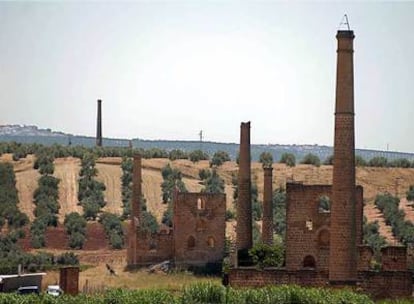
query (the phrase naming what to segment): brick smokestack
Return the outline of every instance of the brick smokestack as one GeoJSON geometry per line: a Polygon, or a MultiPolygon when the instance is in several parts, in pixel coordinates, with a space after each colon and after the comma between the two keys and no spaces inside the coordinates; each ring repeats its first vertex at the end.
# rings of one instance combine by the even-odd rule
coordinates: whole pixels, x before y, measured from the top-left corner
{"type": "Polygon", "coordinates": [[[263,205],[263,212],[262,235],[262,240],[264,244],[273,245],[273,219],[272,196],[273,192],[272,187],[272,175],[273,167],[264,167],[264,182],[263,205]]]}
{"type": "Polygon", "coordinates": [[[99,98],[97,101],[97,125],[96,142],[96,146],[102,147],[102,102],[99,98]]]}
{"type": "Polygon", "coordinates": [[[355,164],[354,121],[354,90],[353,67],[353,43],[354,35],[353,31],[348,30],[346,31],[338,31],[336,37],[338,41],[337,61],[336,98],[335,117],[334,156],[332,196],[330,234],[329,275],[330,284],[334,285],[355,285],[357,278],[357,259],[356,236],[356,201],[355,164]]]}
{"type": "Polygon", "coordinates": [[[251,168],[250,145],[250,121],[245,123],[241,123],[240,144],[239,161],[238,184],[237,218],[237,225],[236,229],[237,237],[236,244],[237,250],[247,250],[252,248],[252,215],[251,192],[251,168]]]}
{"type": "Polygon", "coordinates": [[[142,178],[141,159],[141,155],[135,154],[133,160],[133,172],[132,183],[133,181],[132,190],[131,206],[130,225],[128,235],[127,261],[128,266],[132,266],[136,264],[137,260],[137,230],[139,226],[140,222],[141,210],[141,199],[142,193],[141,184],[142,178]]]}

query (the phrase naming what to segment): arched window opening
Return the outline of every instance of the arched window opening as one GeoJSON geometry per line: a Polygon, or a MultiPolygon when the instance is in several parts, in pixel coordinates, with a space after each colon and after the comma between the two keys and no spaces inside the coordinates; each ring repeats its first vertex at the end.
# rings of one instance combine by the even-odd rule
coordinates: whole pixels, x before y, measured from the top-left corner
{"type": "Polygon", "coordinates": [[[330,211],[331,204],[330,199],[328,196],[324,195],[319,198],[318,211],[320,213],[329,213],[330,211]]]}
{"type": "Polygon", "coordinates": [[[315,268],[316,264],[315,259],[313,256],[309,255],[305,257],[303,261],[303,267],[306,268],[315,268]]]}
{"type": "Polygon", "coordinates": [[[193,236],[189,236],[187,240],[187,248],[191,250],[192,249],[195,247],[195,238],[193,236]]]}
{"type": "Polygon", "coordinates": [[[204,210],[205,208],[205,202],[202,198],[198,198],[197,201],[197,206],[198,210],[204,210]]]}
{"type": "Polygon", "coordinates": [[[213,248],[215,247],[215,241],[213,237],[211,236],[209,236],[207,241],[208,247],[213,248]]]}

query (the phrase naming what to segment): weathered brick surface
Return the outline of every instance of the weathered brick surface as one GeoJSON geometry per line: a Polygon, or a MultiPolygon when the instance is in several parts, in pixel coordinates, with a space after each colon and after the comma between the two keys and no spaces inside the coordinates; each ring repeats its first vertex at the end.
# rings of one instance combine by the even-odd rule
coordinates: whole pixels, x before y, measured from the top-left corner
{"type": "Polygon", "coordinates": [[[264,181],[263,204],[263,211],[262,234],[262,239],[263,243],[271,245],[273,242],[273,218],[272,197],[273,193],[272,186],[272,175],[273,167],[264,168],[264,181]]]}
{"type": "Polygon", "coordinates": [[[96,145],[98,146],[102,146],[102,102],[101,100],[97,100],[97,128],[96,141],[96,145]]]}
{"type": "MultiPolygon", "coordinates": [[[[141,155],[135,154],[133,160],[133,176],[131,206],[131,220],[129,224],[127,239],[127,265],[135,265],[139,263],[139,256],[138,252],[140,247],[139,246],[137,238],[137,230],[139,226],[141,206],[140,205],[141,201],[142,189],[142,172],[141,155]]],[[[142,254],[141,250],[139,253],[142,254]]]]}
{"type": "Polygon", "coordinates": [[[172,260],[177,266],[182,265],[204,265],[207,263],[212,263],[221,262],[223,257],[225,241],[225,223],[226,201],[225,194],[191,193],[176,193],[174,196],[173,229],[162,229],[157,233],[151,235],[143,232],[131,222],[128,235],[127,263],[129,268],[157,263],[167,260],[172,260]]]}
{"type": "Polygon", "coordinates": [[[394,270],[402,271],[406,271],[407,269],[407,251],[406,247],[402,246],[387,246],[389,247],[385,247],[381,248],[381,256],[382,270],[385,271],[396,271],[394,270]]]}
{"type": "Polygon", "coordinates": [[[239,162],[238,183],[237,217],[236,235],[236,246],[237,250],[250,249],[252,246],[252,215],[251,192],[251,168],[250,145],[250,122],[245,123],[241,123],[240,144],[239,162]]]}
{"type": "Polygon", "coordinates": [[[358,254],[359,252],[358,261],[358,271],[369,271],[371,268],[371,261],[373,258],[373,254],[374,256],[373,250],[370,246],[366,245],[359,245],[358,248],[358,254]]]}
{"type": "Polygon", "coordinates": [[[173,254],[175,259],[176,264],[185,264],[202,265],[208,262],[221,262],[223,256],[225,241],[225,224],[226,198],[225,194],[193,193],[177,193],[174,205],[174,219],[173,223],[174,239],[174,250],[173,254]]]}
{"type": "Polygon", "coordinates": [[[77,295],[79,291],[79,267],[64,267],[60,269],[60,277],[59,284],[62,289],[66,294],[73,295],[77,295]]]}
{"type": "MultiPolygon", "coordinates": [[[[294,284],[302,286],[319,287],[324,287],[329,288],[328,272],[316,270],[309,270],[289,271],[285,269],[277,269],[269,268],[261,270],[245,267],[247,268],[234,268],[229,271],[229,279],[231,287],[258,287],[281,284],[294,284]]],[[[367,293],[374,299],[393,298],[406,298],[411,297],[412,291],[411,273],[408,271],[383,271],[379,272],[373,271],[359,271],[357,274],[357,283],[354,287],[356,291],[367,293]]]]}
{"type": "Polygon", "coordinates": [[[332,200],[331,212],[330,257],[329,274],[331,283],[338,282],[351,283],[356,281],[357,277],[357,251],[356,247],[357,243],[355,220],[356,213],[355,176],[355,154],[354,131],[354,99],[353,68],[353,43],[354,35],[352,31],[338,31],[337,38],[338,42],[337,57],[336,105],[335,112],[334,160],[333,173],[332,200]]]}
{"type": "MultiPolygon", "coordinates": [[[[319,270],[327,270],[329,266],[329,255],[332,214],[331,212],[322,212],[319,208],[319,203],[322,196],[332,197],[332,186],[328,185],[306,185],[299,183],[288,183],[286,187],[287,195],[286,234],[286,268],[290,271],[303,269],[305,257],[312,256],[315,261],[315,268],[319,270]]],[[[355,222],[357,236],[356,239],[360,244],[362,240],[363,193],[359,185],[356,189],[356,203],[355,222]]]]}
{"type": "Polygon", "coordinates": [[[413,290],[412,286],[412,273],[409,271],[382,271],[378,272],[372,271],[359,271],[358,274],[358,287],[375,299],[394,298],[411,298],[413,290]]]}

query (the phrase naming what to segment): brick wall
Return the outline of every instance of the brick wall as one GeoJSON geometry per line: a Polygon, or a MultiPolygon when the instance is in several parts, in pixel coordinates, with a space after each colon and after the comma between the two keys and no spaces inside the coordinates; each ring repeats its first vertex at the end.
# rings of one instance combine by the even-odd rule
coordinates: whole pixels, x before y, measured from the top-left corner
{"type": "Polygon", "coordinates": [[[225,194],[191,193],[177,193],[174,207],[173,232],[174,230],[173,253],[176,264],[184,264],[203,265],[209,262],[221,262],[223,257],[225,241],[225,223],[226,201],[225,194]]]}
{"type": "MultiPolygon", "coordinates": [[[[283,269],[279,269],[271,268],[260,270],[250,267],[243,268],[234,268],[229,271],[229,282],[232,287],[262,287],[267,285],[288,284],[294,284],[302,286],[317,287],[329,287],[328,272],[324,271],[310,270],[290,271],[283,269]]],[[[366,293],[375,299],[392,298],[400,298],[411,297],[412,289],[411,273],[407,271],[383,271],[379,272],[369,271],[358,271],[358,283],[354,288],[358,291],[366,293]]]]}
{"type": "MultiPolygon", "coordinates": [[[[295,271],[304,268],[304,258],[310,256],[315,260],[315,265],[318,270],[327,270],[329,266],[330,232],[331,216],[331,212],[325,212],[319,209],[320,198],[324,196],[332,198],[332,186],[328,185],[306,185],[299,183],[287,183],[286,239],[286,266],[288,270],[295,271]]],[[[356,208],[355,217],[357,232],[356,239],[359,245],[362,241],[363,192],[362,187],[356,186],[356,208]]]]}
{"type": "Polygon", "coordinates": [[[245,123],[241,123],[240,142],[239,164],[238,181],[238,194],[237,207],[236,246],[237,250],[247,250],[252,248],[252,214],[251,191],[251,168],[250,145],[250,122],[245,123]]]}
{"type": "Polygon", "coordinates": [[[387,246],[389,247],[385,247],[381,248],[381,256],[382,270],[385,271],[393,270],[406,271],[407,269],[407,251],[406,247],[400,246],[387,246]]]}

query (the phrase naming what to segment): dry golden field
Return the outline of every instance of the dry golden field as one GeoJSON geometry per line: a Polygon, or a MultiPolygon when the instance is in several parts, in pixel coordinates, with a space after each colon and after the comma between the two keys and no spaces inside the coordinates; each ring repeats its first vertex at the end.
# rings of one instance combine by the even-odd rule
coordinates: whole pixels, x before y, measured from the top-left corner
{"type": "MultiPolygon", "coordinates": [[[[94,266],[82,272],[80,278],[81,289],[86,285],[90,288],[97,288],[104,286],[136,288],[153,286],[154,285],[173,289],[182,284],[198,279],[185,273],[179,273],[172,276],[166,276],[162,274],[149,274],[143,271],[133,273],[124,271],[126,254],[124,250],[114,251],[110,250],[90,251],[83,250],[76,252],[79,256],[82,263],[94,266]],[[116,271],[118,276],[109,276],[104,263],[110,264],[116,271]]],[[[390,227],[386,226],[381,214],[373,204],[376,194],[380,192],[389,192],[403,198],[409,186],[414,184],[414,169],[386,168],[377,168],[363,167],[356,170],[357,184],[364,186],[364,199],[366,203],[364,213],[370,221],[378,220],[380,224],[380,233],[385,236],[389,243],[396,243],[391,231],[390,227]]],[[[189,191],[195,192],[203,189],[197,174],[201,168],[209,168],[209,161],[202,161],[195,164],[187,160],[179,160],[171,162],[166,159],[143,159],[142,163],[143,181],[142,189],[147,202],[148,209],[155,214],[159,222],[167,205],[162,204],[160,186],[162,182],[161,169],[168,163],[182,172],[184,181],[189,191]]],[[[59,191],[59,202],[61,207],[59,215],[60,223],[64,218],[65,214],[75,211],[82,213],[81,207],[77,205],[78,175],[80,168],[80,159],[69,157],[55,160],[55,176],[60,178],[59,191]]],[[[13,163],[16,175],[16,184],[20,201],[18,207],[32,219],[34,207],[32,200],[34,190],[37,188],[37,181],[40,175],[37,171],[33,169],[34,157],[30,155],[18,161],[12,161],[11,155],[5,154],[0,157],[0,161],[13,163]]],[[[330,184],[332,180],[332,166],[324,166],[316,167],[309,165],[298,165],[294,167],[288,167],[283,164],[273,164],[274,188],[284,187],[287,181],[295,181],[307,184],[330,184]]],[[[104,194],[108,205],[103,210],[119,214],[122,212],[121,194],[121,158],[112,157],[98,159],[96,167],[98,171],[97,179],[105,183],[106,189],[104,194]]],[[[233,208],[233,190],[231,182],[233,174],[237,173],[237,166],[235,162],[227,162],[217,169],[219,174],[226,182],[227,208],[233,208]]],[[[263,171],[260,163],[254,162],[252,166],[252,180],[257,184],[261,200],[263,190],[263,171]]],[[[407,215],[407,219],[414,220],[414,212],[409,202],[402,199],[400,205],[407,215]]],[[[58,279],[58,273],[50,272],[44,280],[44,284],[51,284],[58,279]]],[[[227,226],[227,235],[234,236],[234,222],[229,222],[227,226]]]]}

